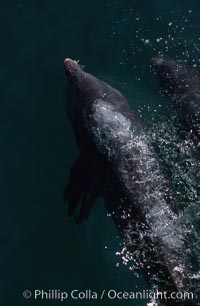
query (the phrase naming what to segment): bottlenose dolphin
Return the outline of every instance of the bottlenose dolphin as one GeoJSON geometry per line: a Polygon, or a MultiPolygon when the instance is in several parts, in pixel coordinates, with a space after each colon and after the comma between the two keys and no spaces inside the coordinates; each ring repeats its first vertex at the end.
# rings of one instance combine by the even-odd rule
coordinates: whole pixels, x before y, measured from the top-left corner
{"type": "MultiPolygon", "coordinates": [[[[67,58],[64,62],[66,74],[69,82],[68,114],[80,152],[80,156],[71,170],[68,184],[65,190],[65,199],[69,204],[69,216],[73,214],[80,201],[81,203],[80,211],[77,221],[81,222],[88,217],[92,206],[97,197],[103,196],[106,206],[112,217],[124,241],[131,258],[138,261],[148,282],[156,285],[160,290],[182,292],[188,289],[188,267],[186,262],[187,252],[182,231],[178,222],[178,216],[167,202],[167,189],[164,178],[160,170],[159,163],[152,148],[142,123],[135,117],[125,97],[118,91],[107,84],[82,70],[77,62],[67,58]]],[[[169,299],[166,305],[181,305],[180,300],[169,299]]],[[[196,305],[189,301],[190,305],[196,305]]]]}
{"type": "Polygon", "coordinates": [[[157,57],[152,59],[151,64],[154,73],[158,79],[158,85],[161,93],[169,99],[174,107],[177,111],[180,117],[186,124],[191,131],[200,139],[200,76],[199,71],[195,68],[189,66],[179,61],[171,60],[166,59],[157,57]]]}

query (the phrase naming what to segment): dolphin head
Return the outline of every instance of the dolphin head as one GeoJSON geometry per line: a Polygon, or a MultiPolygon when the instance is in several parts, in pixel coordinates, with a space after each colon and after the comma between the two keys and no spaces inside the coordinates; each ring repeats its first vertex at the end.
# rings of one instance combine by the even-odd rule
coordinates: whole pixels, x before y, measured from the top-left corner
{"type": "Polygon", "coordinates": [[[72,124],[73,128],[75,128],[78,126],[82,129],[85,121],[90,115],[93,103],[94,103],[98,100],[102,100],[106,102],[115,106],[118,110],[130,113],[130,108],[126,100],[120,92],[114,88],[102,81],[98,79],[94,76],[84,71],[77,61],[67,58],[64,61],[64,66],[69,85],[68,96],[68,114],[72,124]]]}
{"type": "Polygon", "coordinates": [[[97,80],[91,75],[85,72],[79,64],[78,61],[69,58],[64,59],[64,66],[69,86],[68,87],[68,100],[67,102],[69,119],[70,118],[73,126],[74,121],[76,126],[82,124],[83,118],[83,113],[89,113],[89,109],[94,101],[98,98],[99,86],[99,81],[97,80]]]}
{"type": "Polygon", "coordinates": [[[71,80],[75,78],[76,78],[77,75],[80,74],[81,70],[81,68],[78,63],[78,61],[70,59],[71,58],[66,58],[64,61],[64,65],[66,74],[69,80],[71,80]]]}
{"type": "Polygon", "coordinates": [[[156,76],[158,80],[159,89],[163,95],[171,99],[175,99],[176,100],[189,91],[198,88],[200,83],[199,78],[196,71],[185,64],[179,61],[174,60],[170,60],[159,57],[156,57],[151,60],[150,68],[151,67],[153,72],[156,76]]]}
{"type": "Polygon", "coordinates": [[[107,96],[108,92],[108,86],[104,83],[96,78],[90,74],[85,72],[78,62],[67,57],[64,61],[64,66],[66,74],[69,84],[69,97],[68,101],[72,112],[76,112],[76,111],[80,113],[84,110],[92,105],[95,100],[99,99],[103,99],[107,96]]]}

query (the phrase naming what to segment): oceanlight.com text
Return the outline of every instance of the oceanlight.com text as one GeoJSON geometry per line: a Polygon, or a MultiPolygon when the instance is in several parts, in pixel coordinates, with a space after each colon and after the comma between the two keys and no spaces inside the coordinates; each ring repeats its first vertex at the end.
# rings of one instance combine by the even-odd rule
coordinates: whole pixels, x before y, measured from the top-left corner
{"type": "Polygon", "coordinates": [[[64,291],[57,289],[51,289],[47,290],[39,289],[33,290],[26,290],[23,292],[23,296],[25,299],[44,300],[56,300],[62,302],[70,299],[75,300],[100,300],[104,299],[113,300],[146,300],[157,301],[178,300],[183,301],[194,300],[194,294],[191,292],[171,292],[171,293],[156,291],[145,290],[139,291],[130,291],[132,292],[124,291],[119,291],[112,289],[108,290],[104,289],[100,291],[88,289],[81,291],[76,289],[69,291],[68,290],[64,291]]]}

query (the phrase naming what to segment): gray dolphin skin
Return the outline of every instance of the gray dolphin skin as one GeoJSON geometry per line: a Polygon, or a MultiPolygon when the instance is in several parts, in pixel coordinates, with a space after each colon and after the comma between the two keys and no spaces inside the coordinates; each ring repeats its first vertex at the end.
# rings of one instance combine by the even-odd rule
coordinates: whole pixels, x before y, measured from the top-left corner
{"type": "Polygon", "coordinates": [[[176,292],[183,293],[190,290],[190,268],[187,261],[187,248],[184,242],[183,231],[179,223],[179,216],[173,211],[172,206],[167,200],[168,187],[160,170],[159,163],[153,150],[142,123],[135,117],[127,101],[120,92],[83,70],[76,61],[67,58],[64,62],[65,69],[68,80],[68,114],[80,152],[80,156],[72,168],[70,174],[64,197],[68,204],[68,214],[72,217],[80,202],[80,211],[76,219],[79,224],[89,216],[94,201],[100,196],[104,197],[105,204],[115,223],[123,240],[131,261],[137,263],[142,270],[144,276],[149,283],[162,291],[166,291],[168,295],[168,300],[162,300],[168,305],[178,306],[185,305],[199,305],[191,299],[186,301],[170,298],[170,292],[176,292]]]}
{"type": "Polygon", "coordinates": [[[158,80],[158,85],[161,93],[169,99],[174,107],[177,111],[180,117],[186,124],[191,131],[200,139],[200,76],[199,72],[196,68],[190,67],[183,63],[178,61],[161,58],[157,57],[152,59],[151,64],[153,71],[156,76],[158,80]]]}

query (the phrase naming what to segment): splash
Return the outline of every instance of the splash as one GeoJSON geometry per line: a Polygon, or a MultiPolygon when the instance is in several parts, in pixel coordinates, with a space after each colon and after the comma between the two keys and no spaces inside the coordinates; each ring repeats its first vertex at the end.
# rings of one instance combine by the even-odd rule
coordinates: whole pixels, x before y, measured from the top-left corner
{"type": "MultiPolygon", "coordinates": [[[[191,271],[187,276],[187,288],[198,295],[200,290],[200,286],[199,282],[200,276],[200,260],[199,256],[200,252],[200,205],[199,197],[200,175],[200,162],[199,153],[194,135],[187,133],[177,121],[176,117],[172,116],[170,120],[156,114],[152,119],[153,124],[149,132],[149,136],[152,140],[152,144],[158,155],[160,162],[160,166],[166,177],[168,182],[168,193],[166,200],[172,203],[171,207],[178,216],[176,223],[177,228],[172,228],[172,233],[178,229],[181,229],[184,238],[185,252],[180,256],[185,256],[186,265],[175,266],[173,270],[184,276],[186,266],[191,271]]],[[[140,223],[130,222],[129,226],[124,234],[124,245],[121,251],[116,254],[121,257],[123,262],[130,270],[139,275],[141,268],[145,270],[147,274],[151,275],[151,282],[154,289],[170,287],[168,280],[163,281],[163,269],[162,271],[163,262],[158,245],[152,243],[151,236],[152,234],[144,224],[140,223]],[[152,258],[152,251],[155,256],[152,258]],[[159,268],[161,273],[158,272],[159,268]],[[155,273],[152,269],[155,269],[155,273]]],[[[162,222],[160,226],[159,232],[162,232],[162,227],[168,238],[171,245],[176,247],[173,235],[166,231],[162,222]]]]}

